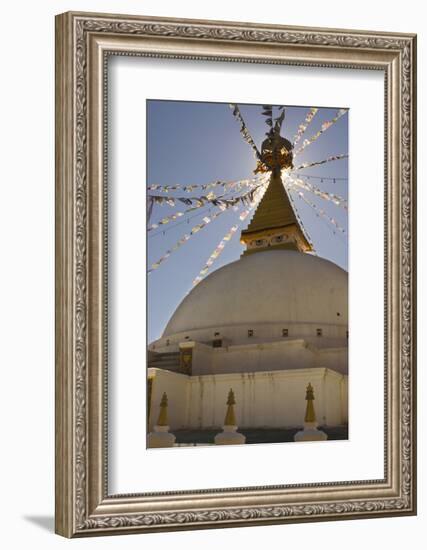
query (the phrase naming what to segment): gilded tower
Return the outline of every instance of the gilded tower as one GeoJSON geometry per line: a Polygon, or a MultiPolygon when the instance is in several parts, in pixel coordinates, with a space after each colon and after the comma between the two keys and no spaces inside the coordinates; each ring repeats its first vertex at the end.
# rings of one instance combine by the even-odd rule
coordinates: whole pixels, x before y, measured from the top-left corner
{"type": "Polygon", "coordinates": [[[290,199],[284,187],[282,180],[282,172],[293,167],[293,157],[292,144],[286,139],[280,135],[280,130],[284,117],[284,110],[270,131],[267,138],[262,145],[261,154],[255,172],[270,172],[270,180],[266,191],[247,229],[241,232],[241,242],[246,244],[245,255],[272,247],[307,252],[313,251],[313,247],[304,233],[302,226],[291,204],[290,199]]]}

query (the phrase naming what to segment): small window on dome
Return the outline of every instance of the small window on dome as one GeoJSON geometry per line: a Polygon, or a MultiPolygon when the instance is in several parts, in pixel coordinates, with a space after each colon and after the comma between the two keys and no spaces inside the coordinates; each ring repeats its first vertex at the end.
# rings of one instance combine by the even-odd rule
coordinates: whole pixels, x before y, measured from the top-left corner
{"type": "Polygon", "coordinates": [[[166,341],[166,346],[169,346],[170,345],[170,341],[168,338],[166,341]]]}
{"type": "Polygon", "coordinates": [[[322,330],[321,328],[317,328],[316,332],[317,336],[320,336],[318,337],[322,336],[322,330]]]}
{"type": "Polygon", "coordinates": [[[349,336],[349,332],[347,329],[346,333],[346,337],[348,340],[349,336]]]}
{"type": "Polygon", "coordinates": [[[288,329],[282,329],[282,337],[288,337],[289,332],[288,329]]]}
{"type": "Polygon", "coordinates": [[[214,335],[216,337],[220,335],[220,332],[215,332],[214,335]]]}
{"type": "Polygon", "coordinates": [[[254,333],[253,329],[249,329],[248,332],[248,337],[253,337],[254,333]]]}

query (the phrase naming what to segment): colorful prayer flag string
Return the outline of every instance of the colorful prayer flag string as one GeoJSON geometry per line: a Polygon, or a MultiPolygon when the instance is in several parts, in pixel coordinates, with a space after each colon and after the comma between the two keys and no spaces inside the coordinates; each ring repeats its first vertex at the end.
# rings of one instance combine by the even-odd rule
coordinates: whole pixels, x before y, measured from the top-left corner
{"type": "Polygon", "coordinates": [[[339,155],[334,155],[320,161],[317,161],[309,163],[304,163],[296,167],[293,171],[294,173],[298,170],[320,165],[330,162],[343,159],[348,158],[348,154],[341,154],[339,155]]]}
{"type": "MultiPolygon", "coordinates": [[[[206,202],[212,202],[223,199],[230,191],[229,189],[227,192],[222,195],[218,196],[214,193],[212,191],[205,195],[194,197],[176,197],[160,195],[148,195],[148,200],[160,205],[176,206],[178,203],[182,203],[186,205],[190,205],[194,204],[201,206],[206,202]]],[[[239,192],[243,186],[249,189],[248,194],[252,190],[265,183],[266,176],[264,174],[262,177],[258,177],[251,180],[243,180],[245,181],[244,185],[240,186],[235,185],[234,190],[239,192]]],[[[242,182],[235,182],[236,184],[242,182]]]]}
{"type": "Polygon", "coordinates": [[[261,160],[261,156],[248,130],[238,107],[237,104],[230,104],[230,107],[233,111],[233,115],[240,124],[240,132],[247,143],[253,148],[254,154],[257,159],[261,160]]]}
{"type": "Polygon", "coordinates": [[[235,223],[222,239],[218,245],[212,253],[208,259],[205,265],[202,269],[197,277],[193,281],[193,286],[197,285],[206,275],[210,267],[214,262],[218,258],[225,246],[226,242],[230,241],[235,232],[238,230],[239,225],[235,223]]]}
{"type": "Polygon", "coordinates": [[[220,211],[210,216],[206,216],[203,218],[203,222],[196,225],[191,229],[190,233],[186,234],[170,249],[158,260],[152,264],[150,268],[147,272],[149,274],[156,269],[174,252],[189,240],[191,236],[203,229],[207,225],[216,219],[220,215],[224,212],[220,211]]]}
{"type": "Polygon", "coordinates": [[[310,138],[303,141],[302,146],[298,150],[294,152],[294,157],[301,153],[307,146],[315,141],[328,129],[340,119],[343,115],[347,113],[347,109],[339,109],[335,117],[329,121],[323,123],[320,130],[310,138]]]}
{"type": "Polygon", "coordinates": [[[290,180],[292,184],[296,185],[301,188],[307,190],[316,195],[335,204],[335,205],[343,207],[346,210],[348,210],[348,205],[347,200],[340,196],[335,194],[326,192],[307,182],[300,179],[295,179],[289,176],[285,181],[285,185],[287,185],[289,180],[290,180]]]}
{"type": "Polygon", "coordinates": [[[219,180],[205,184],[199,184],[181,185],[183,184],[167,185],[153,184],[148,186],[147,189],[150,191],[157,191],[161,192],[166,193],[173,191],[181,190],[185,192],[191,192],[196,189],[200,189],[207,190],[219,186],[226,188],[235,188],[239,189],[244,186],[249,186],[258,181],[258,178],[246,178],[248,179],[225,181],[219,180]]]}
{"type": "MultiPolygon", "coordinates": [[[[199,273],[197,277],[193,281],[193,286],[197,285],[206,275],[214,262],[220,255],[225,247],[225,246],[231,239],[238,229],[240,224],[238,223],[232,226],[211,254],[206,262],[206,263],[199,273]]],[[[241,222],[246,218],[249,214],[259,203],[267,187],[265,183],[264,187],[259,190],[251,205],[247,209],[241,213],[239,217],[241,222]]]]}
{"type": "Polygon", "coordinates": [[[298,173],[298,178],[303,178],[308,180],[313,179],[320,180],[322,184],[324,181],[327,182],[335,183],[344,181],[348,181],[348,177],[330,176],[318,175],[308,174],[304,174],[298,173]]]}
{"type": "Polygon", "coordinates": [[[295,203],[291,194],[289,191],[289,187],[286,185],[284,177],[282,177],[282,183],[285,189],[285,191],[288,197],[291,204],[292,209],[300,225],[302,232],[312,248],[312,251],[315,255],[315,250],[313,242],[310,237],[309,233],[305,227],[303,222],[296,207],[295,203]]]}
{"type": "Polygon", "coordinates": [[[175,205],[177,201],[183,202],[185,204],[191,204],[195,201],[196,205],[182,212],[180,211],[165,217],[159,221],[150,225],[147,230],[149,232],[158,228],[162,225],[165,225],[202,207],[207,203],[212,204],[212,206],[218,207],[222,210],[225,210],[240,203],[245,204],[253,200],[254,195],[257,188],[265,184],[266,183],[260,183],[257,185],[252,187],[248,192],[236,197],[225,198],[225,194],[219,197],[211,193],[206,196],[187,198],[176,198],[153,196],[148,197],[152,200],[161,204],[166,203],[171,206],[175,205]]]}
{"type": "Polygon", "coordinates": [[[147,223],[150,221],[152,212],[153,211],[154,203],[153,198],[152,200],[149,196],[147,199],[147,223]]]}
{"type": "MultiPolygon", "coordinates": [[[[185,235],[155,263],[153,263],[147,273],[149,274],[153,271],[157,269],[169,256],[189,240],[191,236],[198,232],[204,228],[210,223],[223,213],[223,210],[210,216],[206,216],[203,218],[203,222],[198,224],[191,229],[190,233],[185,235]]],[[[257,189],[257,192],[251,205],[247,210],[240,215],[240,219],[243,220],[247,215],[256,205],[261,199],[264,192],[267,186],[266,182],[263,186],[257,189]]]]}
{"type": "Polygon", "coordinates": [[[293,187],[293,190],[299,198],[305,202],[308,205],[315,210],[316,214],[331,223],[337,230],[343,234],[346,234],[346,230],[342,227],[340,225],[335,218],[330,217],[324,210],[320,208],[306,197],[303,191],[298,190],[293,187]]]}
{"type": "Polygon", "coordinates": [[[313,119],[318,111],[318,108],[311,108],[307,114],[305,119],[303,123],[299,125],[298,130],[294,137],[293,147],[294,146],[295,148],[295,146],[300,140],[302,136],[313,119]]]}

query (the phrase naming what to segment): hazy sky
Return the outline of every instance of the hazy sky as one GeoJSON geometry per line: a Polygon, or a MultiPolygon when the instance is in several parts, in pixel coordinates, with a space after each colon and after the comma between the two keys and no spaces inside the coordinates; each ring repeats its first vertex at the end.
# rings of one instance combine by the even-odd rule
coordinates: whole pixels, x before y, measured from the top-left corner
{"type": "MultiPolygon", "coordinates": [[[[252,149],[244,140],[228,104],[220,103],[184,102],[148,100],[147,105],[147,185],[204,184],[213,181],[251,178],[256,164],[252,149]]],[[[212,252],[232,226],[239,221],[238,213],[229,209],[195,235],[148,276],[148,342],[160,337],[169,319],[186,294],[191,290],[193,281],[212,252]]],[[[347,236],[335,231],[333,225],[317,215],[315,210],[294,195],[295,205],[319,256],[326,258],[346,269],[348,259],[347,236]]],[[[148,267],[157,260],[206,215],[216,212],[216,208],[203,207],[187,216],[148,233],[148,267]]],[[[349,114],[346,114],[298,156],[296,164],[321,160],[332,155],[348,154],[348,126],[349,114]]],[[[260,105],[246,105],[238,104],[250,133],[259,150],[267,129],[260,105]]],[[[239,241],[240,231],[248,225],[253,212],[241,225],[235,235],[212,266],[210,272],[239,258],[244,248],[239,241]]],[[[348,160],[344,159],[300,171],[310,176],[348,178],[348,160]]],[[[286,106],[286,116],[281,133],[292,142],[299,124],[303,122],[310,106],[296,107],[286,106]]],[[[305,196],[335,219],[347,230],[347,211],[306,191],[305,196]]],[[[333,118],[341,105],[330,108],[320,108],[300,142],[316,133],[324,122],[333,118]]],[[[309,182],[326,191],[348,198],[348,179],[331,181],[310,178],[309,182]]],[[[162,218],[187,207],[183,204],[178,207],[154,206],[150,223],[154,223],[162,218]]],[[[188,194],[182,191],[170,192],[171,196],[196,196],[206,193],[198,189],[188,194]]],[[[150,194],[163,194],[151,190],[150,194]]],[[[222,194],[214,188],[214,192],[222,194]]]]}

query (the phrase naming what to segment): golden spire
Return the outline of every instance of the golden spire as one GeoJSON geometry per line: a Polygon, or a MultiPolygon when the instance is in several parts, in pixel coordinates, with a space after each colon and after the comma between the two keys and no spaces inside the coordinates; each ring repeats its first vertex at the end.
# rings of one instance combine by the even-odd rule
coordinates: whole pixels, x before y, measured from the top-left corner
{"type": "Polygon", "coordinates": [[[283,106],[278,107],[281,113],[273,122],[273,105],[264,105],[262,114],[268,117],[266,121],[270,128],[263,143],[255,172],[270,172],[270,180],[266,191],[247,229],[241,232],[241,242],[245,244],[247,248],[244,254],[248,254],[258,251],[263,251],[272,247],[276,249],[287,249],[305,252],[313,251],[313,247],[305,235],[299,219],[294,210],[287,192],[284,187],[282,180],[282,172],[291,170],[293,166],[293,144],[280,134],[282,124],[285,118],[285,110],[283,106]]]}
{"type": "Polygon", "coordinates": [[[168,426],[168,400],[166,392],[164,392],[161,399],[160,406],[160,411],[157,423],[157,426],[168,426]]]}
{"type": "Polygon", "coordinates": [[[231,388],[228,395],[227,404],[227,410],[224,422],[225,427],[226,426],[237,426],[234,408],[235,403],[235,398],[234,393],[232,389],[231,388]]]}
{"type": "Polygon", "coordinates": [[[241,231],[241,242],[247,245],[247,249],[243,254],[247,254],[272,248],[288,249],[304,252],[313,251],[312,245],[307,239],[301,227],[300,222],[295,213],[283,184],[280,169],[274,169],[271,174],[269,183],[266,191],[256,210],[254,215],[246,230],[241,231]]]}
{"type": "Polygon", "coordinates": [[[282,182],[280,172],[275,172],[271,174],[267,190],[258,206],[255,214],[247,228],[243,233],[249,233],[266,229],[280,227],[298,223],[289,199],[282,182]]]}
{"type": "Polygon", "coordinates": [[[314,401],[314,391],[312,386],[310,382],[306,389],[306,398],[305,398],[307,401],[305,417],[304,421],[307,423],[311,423],[316,422],[316,418],[313,401],[314,401]]]}

